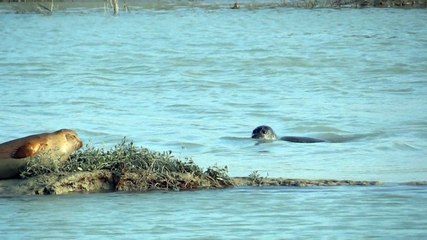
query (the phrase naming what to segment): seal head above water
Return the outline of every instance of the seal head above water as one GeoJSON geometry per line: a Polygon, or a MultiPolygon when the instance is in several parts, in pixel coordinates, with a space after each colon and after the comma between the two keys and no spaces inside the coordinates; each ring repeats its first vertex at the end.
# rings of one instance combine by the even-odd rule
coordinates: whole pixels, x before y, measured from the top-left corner
{"type": "Polygon", "coordinates": [[[256,127],[252,132],[252,138],[255,139],[267,141],[283,140],[284,141],[299,143],[310,143],[325,142],[324,140],[313,138],[306,137],[286,136],[279,138],[275,133],[271,127],[264,125],[263,125],[256,127]]]}
{"type": "Polygon", "coordinates": [[[65,162],[73,152],[81,148],[83,143],[75,131],[67,129],[62,129],[51,133],[45,133],[33,135],[17,139],[0,144],[0,179],[15,178],[19,176],[20,171],[24,169],[29,158],[37,156],[40,156],[42,160],[46,159],[54,161],[58,164],[65,162]]]}
{"type": "Polygon", "coordinates": [[[252,132],[252,138],[256,139],[265,140],[269,140],[273,141],[278,139],[277,135],[275,133],[271,127],[264,125],[263,125],[255,128],[252,132]]]}

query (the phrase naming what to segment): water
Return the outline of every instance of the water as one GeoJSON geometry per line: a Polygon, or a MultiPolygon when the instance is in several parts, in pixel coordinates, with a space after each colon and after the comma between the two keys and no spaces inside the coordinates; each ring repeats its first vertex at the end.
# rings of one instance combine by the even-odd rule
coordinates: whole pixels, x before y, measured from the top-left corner
{"type": "Polygon", "coordinates": [[[0,229],[3,239],[26,238],[96,239],[108,237],[119,239],[219,239],[304,239],[310,238],[367,239],[425,239],[427,221],[424,216],[427,212],[425,205],[427,193],[426,188],[389,186],[382,187],[361,188],[357,187],[325,188],[242,188],[223,190],[184,192],[129,194],[117,193],[63,196],[25,197],[6,199],[0,197],[0,206],[2,222],[0,229]]]}
{"type": "Polygon", "coordinates": [[[392,184],[384,187],[292,189],[238,189],[182,193],[75,195],[68,197],[23,198],[1,199],[3,225],[0,232],[7,231],[10,238],[25,237],[41,237],[47,230],[54,237],[75,237],[119,236],[129,233],[151,237],[238,238],[260,236],[267,238],[311,238],[316,237],[359,238],[421,238],[427,225],[421,216],[425,216],[425,187],[412,187],[393,184],[411,181],[427,181],[427,101],[427,35],[425,10],[381,9],[314,9],[266,8],[233,10],[207,5],[203,7],[185,7],[145,8],[115,17],[100,10],[78,9],[54,12],[52,16],[0,13],[0,91],[1,101],[0,116],[1,142],[32,134],[66,128],[75,129],[86,143],[97,147],[110,148],[126,137],[137,144],[158,151],[171,151],[179,158],[190,157],[200,166],[227,165],[231,176],[246,176],[256,170],[263,176],[277,176],[290,178],[376,180],[392,184]],[[266,144],[258,144],[250,138],[251,130],[261,124],[271,125],[279,136],[294,135],[322,138],[331,143],[299,144],[278,141],[266,144]]]}

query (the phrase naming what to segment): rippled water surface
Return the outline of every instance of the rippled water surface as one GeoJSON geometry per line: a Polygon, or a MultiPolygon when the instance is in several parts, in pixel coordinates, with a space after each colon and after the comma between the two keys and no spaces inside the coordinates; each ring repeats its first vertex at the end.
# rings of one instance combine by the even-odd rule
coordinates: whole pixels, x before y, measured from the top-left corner
{"type": "Polygon", "coordinates": [[[1,219],[3,223],[0,227],[3,239],[28,238],[97,239],[105,237],[120,239],[294,239],[332,238],[347,239],[424,239],[426,232],[427,221],[425,217],[427,210],[425,206],[427,199],[426,188],[415,187],[386,186],[382,187],[302,188],[237,188],[236,189],[187,192],[128,194],[122,193],[112,193],[85,195],[0,198],[1,219]]]}
{"type": "MultiPolygon", "coordinates": [[[[126,137],[137,144],[158,151],[172,151],[177,158],[191,157],[200,166],[227,165],[231,176],[246,176],[256,170],[263,176],[279,176],[288,178],[375,180],[395,183],[427,180],[427,30],[425,26],[427,11],[396,9],[332,9],[244,8],[237,11],[219,7],[186,7],[175,8],[144,8],[114,17],[102,10],[81,9],[55,12],[51,15],[0,13],[0,100],[0,142],[32,134],[66,128],[76,129],[86,143],[98,147],[110,148],[126,137]],[[261,124],[271,125],[279,136],[289,135],[318,137],[329,143],[299,144],[280,141],[260,144],[250,139],[252,129],[261,124]]],[[[421,216],[426,213],[424,188],[402,187],[387,188],[287,189],[238,189],[226,191],[131,195],[119,194],[61,197],[1,199],[4,221],[17,212],[22,221],[13,220],[2,226],[14,238],[13,228],[29,237],[42,235],[47,229],[55,236],[79,236],[120,235],[130,232],[166,237],[174,236],[202,238],[218,236],[244,238],[254,232],[267,238],[304,237],[335,234],[341,238],[349,238],[355,233],[368,237],[389,236],[421,237],[426,223],[421,216]]]]}

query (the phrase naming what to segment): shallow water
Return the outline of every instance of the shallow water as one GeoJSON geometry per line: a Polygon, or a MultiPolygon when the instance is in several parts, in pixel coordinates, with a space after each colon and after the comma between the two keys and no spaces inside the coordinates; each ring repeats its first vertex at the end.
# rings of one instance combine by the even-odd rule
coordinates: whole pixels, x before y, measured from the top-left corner
{"type": "Polygon", "coordinates": [[[0,47],[1,142],[31,134],[68,128],[77,130],[85,142],[95,146],[109,148],[126,136],[137,144],[159,151],[173,151],[177,157],[191,157],[199,164],[205,167],[215,164],[228,166],[232,175],[246,176],[257,169],[262,175],[308,178],[343,178],[394,182],[426,180],[427,118],[427,31],[424,25],[427,14],[426,10],[378,9],[311,10],[282,8],[233,11],[229,9],[182,8],[168,11],[146,9],[114,17],[101,11],[66,11],[47,16],[32,14],[0,14],[2,43],[0,47]],[[322,138],[333,143],[304,145],[282,142],[256,145],[250,137],[252,129],[261,124],[271,125],[278,135],[296,135],[322,138]]]}
{"type": "Polygon", "coordinates": [[[425,217],[427,211],[425,207],[427,188],[395,186],[371,187],[305,188],[238,188],[232,189],[189,192],[149,193],[138,194],[132,193],[114,193],[60,196],[0,198],[1,221],[0,230],[3,239],[27,238],[36,239],[51,238],[82,239],[98,239],[104,237],[119,239],[134,239],[142,237],[146,239],[301,239],[325,238],[350,239],[424,239],[426,232],[427,221],[425,217]]]}
{"type": "MultiPolygon", "coordinates": [[[[246,176],[256,170],[263,176],[280,176],[289,178],[375,180],[395,183],[427,180],[427,83],[427,11],[396,9],[314,9],[267,8],[233,10],[218,7],[147,8],[114,17],[102,10],[78,9],[54,12],[52,16],[0,13],[0,101],[0,142],[32,134],[66,128],[76,129],[87,144],[108,149],[126,137],[137,144],[158,151],[172,151],[178,158],[191,157],[200,166],[227,165],[231,176],[246,176]],[[315,137],[325,139],[329,143],[299,144],[280,141],[260,144],[250,138],[251,130],[262,123],[274,128],[277,134],[315,137]]],[[[71,238],[109,236],[145,236],[153,238],[279,238],[385,238],[421,238],[426,235],[425,188],[394,185],[389,187],[325,188],[239,188],[230,190],[175,193],[78,195],[67,196],[7,198],[0,199],[2,217],[1,233],[8,238],[41,238],[50,236],[71,238]]]]}

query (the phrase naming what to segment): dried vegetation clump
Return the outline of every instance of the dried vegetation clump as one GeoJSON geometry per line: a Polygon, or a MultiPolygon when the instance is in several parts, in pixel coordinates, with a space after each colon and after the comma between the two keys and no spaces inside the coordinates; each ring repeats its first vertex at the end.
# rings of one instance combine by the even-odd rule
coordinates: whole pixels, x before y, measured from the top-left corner
{"type": "Polygon", "coordinates": [[[227,174],[227,168],[210,167],[205,171],[194,163],[191,159],[180,160],[171,155],[171,152],[160,153],[136,146],[130,141],[124,140],[109,151],[88,146],[72,155],[69,161],[65,165],[47,164],[36,157],[28,161],[27,168],[21,173],[22,177],[27,179],[23,185],[27,190],[36,194],[60,194],[70,192],[112,191],[139,191],[162,190],[188,190],[204,188],[222,188],[233,186],[233,181],[227,174]]]}

